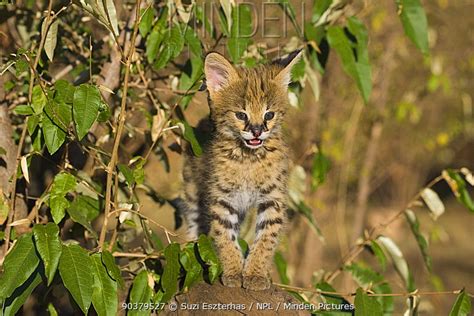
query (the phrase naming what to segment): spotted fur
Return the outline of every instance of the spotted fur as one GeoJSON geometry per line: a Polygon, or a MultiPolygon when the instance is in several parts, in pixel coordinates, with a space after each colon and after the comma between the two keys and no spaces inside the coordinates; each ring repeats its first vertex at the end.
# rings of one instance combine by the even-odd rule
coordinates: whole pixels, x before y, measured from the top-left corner
{"type": "Polygon", "coordinates": [[[195,239],[202,233],[212,235],[223,269],[222,282],[227,286],[260,290],[269,288],[270,284],[269,272],[272,257],[281,231],[286,219],[288,165],[287,148],[283,140],[282,123],[288,105],[287,88],[290,78],[291,67],[297,62],[300,54],[293,54],[285,64],[276,63],[249,69],[233,67],[224,57],[216,53],[210,53],[205,59],[205,72],[211,112],[210,118],[213,128],[211,138],[200,157],[188,155],[183,171],[184,185],[185,219],[188,225],[189,238],[195,239]],[[250,208],[257,208],[256,237],[245,259],[237,241],[241,224],[250,208]]]}

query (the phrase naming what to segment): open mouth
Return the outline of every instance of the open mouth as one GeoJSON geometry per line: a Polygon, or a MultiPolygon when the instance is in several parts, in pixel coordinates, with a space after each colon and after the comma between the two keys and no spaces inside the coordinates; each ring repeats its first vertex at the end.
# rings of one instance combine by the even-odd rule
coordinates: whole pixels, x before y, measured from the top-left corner
{"type": "Polygon", "coordinates": [[[254,138],[249,140],[244,139],[245,143],[246,143],[247,147],[254,148],[260,147],[263,143],[263,140],[262,140],[258,138],[254,138]]]}

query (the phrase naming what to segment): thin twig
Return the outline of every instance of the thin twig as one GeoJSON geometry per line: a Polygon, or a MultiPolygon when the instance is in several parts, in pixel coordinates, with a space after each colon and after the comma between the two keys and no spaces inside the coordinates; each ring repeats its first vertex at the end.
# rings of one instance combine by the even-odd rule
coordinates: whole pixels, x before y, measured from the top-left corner
{"type": "MultiPolygon", "coordinates": [[[[158,227],[162,229],[166,233],[164,234],[170,235],[177,238],[183,239],[179,234],[173,233],[168,229],[164,226],[146,216],[141,213],[137,211],[124,208],[120,209],[117,209],[109,213],[109,216],[122,212],[129,212],[137,215],[141,218],[149,221],[154,224],[158,227]]],[[[169,238],[168,235],[167,238],[169,238]]]]}
{"type": "Polygon", "coordinates": [[[109,216],[111,205],[110,206],[111,198],[111,190],[113,174],[118,160],[118,150],[125,123],[128,87],[133,54],[135,50],[135,43],[138,31],[138,27],[140,22],[140,10],[141,0],[138,0],[135,9],[136,19],[134,23],[134,27],[129,50],[125,62],[125,69],[124,84],[122,94],[121,107],[120,111],[117,131],[115,135],[111,159],[108,165],[107,170],[106,192],[105,209],[105,214],[99,240],[99,248],[102,250],[105,240],[109,216]]]}
{"type": "Polygon", "coordinates": [[[111,254],[115,257],[135,258],[154,259],[152,258],[157,259],[162,257],[162,254],[160,253],[147,254],[141,253],[132,253],[118,252],[114,252],[111,254]]]}
{"type": "MultiPolygon", "coordinates": [[[[370,293],[372,292],[365,293],[369,296],[378,297],[399,297],[422,296],[450,295],[449,294],[455,295],[459,294],[462,290],[453,290],[449,291],[441,291],[437,292],[431,291],[419,291],[400,293],[370,293]]],[[[317,289],[305,288],[293,286],[277,283],[272,283],[276,286],[285,290],[287,290],[302,293],[310,293],[322,295],[326,295],[346,297],[351,297],[357,294],[353,292],[348,293],[338,292],[324,291],[317,289]]],[[[465,292],[467,296],[473,297],[473,294],[465,292]]]]}

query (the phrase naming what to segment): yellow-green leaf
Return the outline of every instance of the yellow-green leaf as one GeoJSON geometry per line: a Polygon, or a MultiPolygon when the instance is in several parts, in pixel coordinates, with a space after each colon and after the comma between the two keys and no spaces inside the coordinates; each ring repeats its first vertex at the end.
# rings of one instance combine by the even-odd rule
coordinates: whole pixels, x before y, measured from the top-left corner
{"type": "Polygon", "coordinates": [[[38,224],[33,227],[33,232],[37,249],[40,256],[43,262],[45,269],[45,273],[48,280],[48,286],[50,285],[53,279],[57,269],[59,262],[61,256],[62,250],[61,242],[59,238],[59,228],[56,224],[52,223],[48,223],[45,225],[38,224]]]}
{"type": "Polygon", "coordinates": [[[92,265],[92,269],[94,277],[94,282],[92,296],[92,303],[96,311],[99,316],[108,315],[112,316],[117,314],[118,297],[117,286],[117,282],[112,279],[108,274],[106,269],[102,262],[101,254],[97,253],[91,256],[92,265]]]}
{"type": "Polygon", "coordinates": [[[66,287],[84,314],[87,314],[92,301],[92,295],[94,280],[91,272],[92,262],[87,252],[81,246],[72,244],[74,245],[63,245],[62,253],[59,264],[59,271],[65,287],[66,287]]]}

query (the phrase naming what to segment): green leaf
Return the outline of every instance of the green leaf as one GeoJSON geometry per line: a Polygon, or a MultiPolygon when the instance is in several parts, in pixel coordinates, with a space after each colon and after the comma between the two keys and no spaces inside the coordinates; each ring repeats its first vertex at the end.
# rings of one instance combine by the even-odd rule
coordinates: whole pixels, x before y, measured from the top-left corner
{"type": "Polygon", "coordinates": [[[182,30],[181,29],[180,25],[176,24],[171,27],[171,28],[167,34],[165,48],[169,50],[171,58],[175,58],[180,54],[184,47],[184,35],[182,30]]]}
{"type": "Polygon", "coordinates": [[[287,274],[287,263],[281,252],[277,251],[274,256],[274,260],[281,283],[285,284],[289,284],[290,280],[287,274]]]}
{"type": "Polygon", "coordinates": [[[195,14],[198,21],[200,21],[203,25],[207,33],[213,38],[215,38],[215,31],[213,25],[212,25],[207,17],[206,12],[203,8],[203,6],[199,6],[199,5],[194,7],[195,9],[195,14]]]}
{"type": "Polygon", "coordinates": [[[94,238],[97,238],[97,234],[93,228],[91,223],[99,214],[99,201],[91,197],[82,195],[77,195],[74,201],[70,205],[67,209],[67,212],[73,221],[81,225],[85,228],[91,233],[94,238]]]}
{"type": "Polygon", "coordinates": [[[142,13],[142,17],[139,26],[139,30],[140,34],[144,39],[150,30],[153,22],[154,16],[154,11],[152,7],[150,6],[145,9],[142,13]]]}
{"type": "Polygon", "coordinates": [[[40,256],[43,261],[45,269],[45,273],[48,280],[47,286],[50,285],[55,275],[59,262],[61,256],[62,250],[61,242],[59,236],[59,228],[56,224],[52,223],[48,223],[45,225],[38,224],[33,227],[33,232],[37,249],[40,256]]]}
{"type": "Polygon", "coordinates": [[[4,148],[0,146],[0,155],[6,155],[7,153],[7,152],[4,148]]]}
{"type": "Polygon", "coordinates": [[[65,80],[60,79],[62,80],[59,80],[54,83],[55,89],[55,94],[54,99],[58,101],[58,102],[73,103],[75,88],[72,84],[65,80]]]}
{"type": "MultiPolygon", "coordinates": [[[[373,270],[369,267],[363,267],[356,263],[352,263],[352,264],[345,267],[344,266],[344,270],[350,272],[357,284],[365,288],[370,286],[373,292],[377,293],[386,294],[391,294],[391,289],[387,282],[384,281],[384,277],[379,273],[373,270]]],[[[393,298],[388,296],[382,296],[373,298],[380,303],[383,308],[384,312],[392,311],[393,307],[393,298]]]]}
{"type": "Polygon", "coordinates": [[[328,158],[320,151],[319,151],[314,155],[313,159],[312,170],[312,180],[311,182],[312,190],[314,190],[325,181],[325,179],[330,167],[330,162],[328,158]]]}
{"type": "Polygon", "coordinates": [[[101,122],[106,122],[111,116],[111,111],[109,105],[104,102],[102,102],[100,103],[99,114],[96,121],[101,122]]]}
{"type": "Polygon", "coordinates": [[[6,256],[3,265],[3,273],[0,277],[0,301],[1,301],[9,297],[13,294],[14,290],[28,280],[37,267],[40,260],[36,252],[35,246],[33,241],[33,237],[30,232],[19,237],[13,248],[6,256]]]}
{"type": "Polygon", "coordinates": [[[202,274],[202,268],[199,262],[196,257],[195,252],[195,243],[187,243],[183,249],[180,256],[180,262],[183,268],[185,269],[186,273],[185,279],[182,286],[184,291],[185,291],[198,281],[201,280],[202,274]]]}
{"type": "MultiPolygon", "coordinates": [[[[321,297],[324,303],[332,304],[336,304],[340,306],[345,306],[349,307],[346,309],[330,310],[332,311],[323,312],[322,315],[333,316],[345,316],[349,314],[347,313],[352,311],[348,308],[350,308],[350,303],[343,298],[337,295],[331,294],[327,294],[321,293],[321,297]]],[[[315,287],[320,290],[326,292],[337,292],[331,285],[326,282],[319,282],[315,287]]]]}
{"type": "Polygon", "coordinates": [[[354,55],[351,43],[341,27],[337,26],[329,26],[327,33],[327,39],[331,48],[334,48],[341,59],[344,71],[355,80],[363,98],[365,103],[368,102],[372,87],[371,78],[371,68],[368,57],[367,45],[368,41],[367,31],[363,23],[354,17],[348,18],[348,28],[351,33],[357,40],[356,51],[356,57],[354,55]]]}
{"type": "Polygon", "coordinates": [[[66,194],[74,190],[76,186],[76,181],[74,177],[70,174],[62,172],[55,176],[51,189],[49,204],[53,218],[54,222],[57,224],[64,218],[66,207],[67,209],[70,205],[69,201],[65,198],[66,194]]]}
{"type": "Polygon", "coordinates": [[[72,108],[70,104],[68,104],[59,98],[56,98],[52,101],[48,101],[45,106],[44,111],[51,121],[61,129],[65,132],[67,132],[69,125],[72,120],[72,108]]]}
{"type": "Polygon", "coordinates": [[[61,146],[64,142],[66,138],[66,132],[56,125],[51,120],[48,116],[44,115],[42,123],[42,128],[46,145],[48,150],[51,155],[55,153],[61,146]]]}
{"type": "Polygon", "coordinates": [[[369,315],[372,316],[376,316],[383,315],[382,309],[380,305],[376,299],[367,295],[361,287],[356,290],[355,305],[355,316],[365,316],[369,315]]]}
{"type": "Polygon", "coordinates": [[[383,276],[370,268],[365,268],[355,263],[352,263],[352,264],[344,267],[344,270],[350,272],[353,277],[357,282],[360,286],[366,286],[372,283],[378,283],[382,281],[383,281],[383,276]]]}
{"type": "Polygon", "coordinates": [[[278,0],[275,2],[278,2],[283,10],[290,20],[295,28],[297,33],[301,38],[302,34],[302,33],[299,27],[295,11],[291,3],[287,0],[278,0]]]}
{"type": "Polygon", "coordinates": [[[153,63],[157,56],[160,48],[160,46],[164,38],[164,36],[161,30],[154,28],[148,37],[146,43],[146,53],[147,59],[149,63],[153,63]]]}
{"type": "Polygon", "coordinates": [[[159,54],[158,53],[158,57],[153,65],[154,70],[158,70],[166,66],[169,61],[171,58],[171,50],[166,47],[163,47],[166,45],[162,45],[162,48],[159,54]]]}
{"type": "Polygon", "coordinates": [[[29,136],[33,135],[40,121],[41,116],[39,115],[31,115],[27,120],[27,125],[28,133],[31,135],[29,136]]]}
{"type": "Polygon", "coordinates": [[[78,138],[80,141],[86,135],[98,116],[101,100],[100,92],[96,86],[85,84],[78,86],[74,94],[73,107],[74,122],[75,121],[78,138]]]}
{"type": "Polygon", "coordinates": [[[190,47],[191,53],[198,57],[202,57],[202,44],[198,36],[194,30],[193,28],[187,27],[189,28],[186,28],[185,36],[185,40],[186,44],[190,47]]]}
{"type": "Polygon", "coordinates": [[[92,296],[92,303],[96,311],[99,316],[106,315],[116,315],[117,311],[118,299],[117,284],[114,280],[110,278],[105,267],[102,262],[101,258],[101,254],[97,253],[91,256],[92,265],[92,269],[94,277],[94,282],[92,296]]]}
{"type": "Polygon", "coordinates": [[[121,288],[123,288],[124,284],[124,283],[123,279],[121,275],[121,271],[115,262],[115,258],[113,256],[109,251],[105,250],[102,253],[102,262],[105,266],[109,275],[113,280],[117,281],[121,288]]]}
{"type": "Polygon", "coordinates": [[[166,264],[161,278],[161,287],[163,290],[164,294],[161,301],[163,303],[167,302],[174,296],[178,289],[178,279],[180,271],[179,257],[180,253],[180,245],[176,243],[172,243],[166,247],[164,251],[164,255],[166,260],[166,264]]]}
{"type": "Polygon", "coordinates": [[[243,3],[236,6],[232,8],[232,22],[230,36],[227,43],[227,49],[233,62],[236,63],[238,62],[246,50],[251,41],[251,38],[253,30],[252,15],[251,8],[248,3],[243,3]]]}
{"type": "Polygon", "coordinates": [[[297,211],[301,214],[308,220],[309,226],[317,235],[322,242],[325,242],[325,239],[320,228],[317,223],[314,217],[312,210],[304,201],[300,201],[300,202],[297,206],[297,211]]]}
{"type": "Polygon", "coordinates": [[[209,280],[212,283],[217,279],[221,271],[220,263],[217,255],[213,247],[211,240],[205,235],[200,235],[198,241],[198,245],[199,255],[202,261],[208,266],[207,268],[208,272],[209,280]]]}
{"type": "Polygon", "coordinates": [[[42,89],[40,85],[36,85],[33,87],[32,96],[32,103],[31,105],[35,113],[38,114],[42,113],[43,109],[47,102],[47,98],[42,89]]]}
{"type": "Polygon", "coordinates": [[[458,201],[468,208],[469,211],[474,212],[474,203],[466,187],[466,183],[464,179],[456,172],[452,170],[447,170],[447,172],[449,176],[456,184],[454,185],[450,184],[450,186],[458,201]]]}
{"type": "Polygon", "coordinates": [[[396,0],[399,10],[399,17],[402,23],[405,33],[410,39],[424,54],[428,54],[429,50],[428,37],[428,25],[426,15],[424,10],[419,0],[396,0]]]}
{"type": "MultiPolygon", "coordinates": [[[[23,58],[19,58],[15,63],[16,76],[19,77],[25,72],[29,69],[29,65],[27,61],[23,58]]],[[[8,89],[4,89],[7,90],[8,92],[8,89]]]]}
{"type": "MultiPolygon", "coordinates": [[[[150,303],[152,296],[152,290],[148,283],[148,273],[146,270],[142,270],[135,278],[133,282],[132,288],[130,294],[130,303],[133,304],[141,305],[150,303]]],[[[128,311],[128,315],[149,315],[150,311],[145,309],[141,309],[137,308],[138,309],[132,309],[128,311]]]]}
{"type": "MultiPolygon", "coordinates": [[[[42,281],[40,273],[36,271],[19,287],[14,291],[11,297],[4,301],[3,313],[2,315],[6,316],[10,316],[17,315],[17,313],[26,301],[33,291],[42,281]]],[[[1,309],[0,312],[1,315],[1,309]]]]}
{"type": "Polygon", "coordinates": [[[89,222],[90,222],[97,218],[100,212],[100,204],[98,200],[89,196],[83,195],[77,195],[73,202],[71,204],[70,209],[75,209],[75,211],[80,212],[82,217],[89,222]]]}
{"type": "Polygon", "coordinates": [[[311,22],[313,23],[317,23],[325,11],[329,8],[332,3],[332,0],[318,0],[320,1],[315,1],[313,9],[312,19],[311,22]]]}
{"type": "Polygon", "coordinates": [[[375,240],[372,240],[371,243],[370,247],[377,259],[382,268],[383,271],[385,271],[386,267],[386,263],[387,259],[383,250],[375,240]]]}
{"type": "Polygon", "coordinates": [[[430,256],[428,252],[428,243],[424,236],[420,233],[420,225],[418,219],[413,211],[408,208],[405,212],[405,216],[410,226],[411,230],[414,235],[423,257],[424,262],[428,270],[431,272],[431,267],[432,267],[431,263],[432,261],[430,256]]]}
{"type": "Polygon", "coordinates": [[[33,108],[31,106],[27,105],[19,105],[14,108],[14,110],[15,114],[20,115],[32,115],[34,112],[33,108]]]}
{"type": "Polygon", "coordinates": [[[65,287],[66,287],[84,314],[87,314],[92,301],[92,293],[94,281],[91,272],[92,262],[86,250],[78,245],[73,244],[71,245],[63,245],[62,253],[59,264],[59,271],[65,287]]]}
{"type": "Polygon", "coordinates": [[[185,121],[183,121],[184,129],[184,136],[183,134],[184,139],[190,143],[191,145],[192,150],[195,156],[199,156],[198,157],[202,155],[202,149],[198,141],[194,132],[194,129],[185,121]]]}
{"type": "Polygon", "coordinates": [[[117,166],[119,170],[123,175],[129,187],[133,187],[133,186],[135,183],[135,179],[133,173],[133,172],[127,165],[123,164],[118,164],[117,166]]]}
{"type": "Polygon", "coordinates": [[[69,201],[63,196],[51,196],[49,201],[49,205],[51,210],[51,214],[53,218],[54,223],[59,224],[64,217],[65,215],[65,211],[70,205],[69,201]]]}
{"type": "MultiPolygon", "coordinates": [[[[52,23],[51,23],[47,32],[46,39],[45,37],[44,49],[49,60],[52,61],[54,56],[54,51],[56,47],[57,42],[58,24],[58,20],[56,20],[52,23]]],[[[42,33],[46,32],[45,26],[47,25],[45,24],[46,18],[43,22],[42,29],[42,33]]]]}
{"type": "Polygon", "coordinates": [[[471,310],[471,299],[466,293],[464,288],[458,295],[453,306],[452,307],[449,316],[467,316],[470,314],[471,310]]]}

